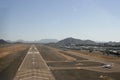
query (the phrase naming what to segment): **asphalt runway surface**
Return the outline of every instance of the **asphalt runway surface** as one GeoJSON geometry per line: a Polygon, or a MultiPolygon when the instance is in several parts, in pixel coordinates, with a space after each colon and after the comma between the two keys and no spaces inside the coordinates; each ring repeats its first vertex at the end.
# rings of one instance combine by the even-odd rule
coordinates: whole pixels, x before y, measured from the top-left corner
{"type": "Polygon", "coordinates": [[[49,68],[44,60],[37,49],[34,45],[32,45],[29,50],[20,66],[16,74],[16,75],[13,80],[55,80],[55,79],[52,74],[49,68]]]}

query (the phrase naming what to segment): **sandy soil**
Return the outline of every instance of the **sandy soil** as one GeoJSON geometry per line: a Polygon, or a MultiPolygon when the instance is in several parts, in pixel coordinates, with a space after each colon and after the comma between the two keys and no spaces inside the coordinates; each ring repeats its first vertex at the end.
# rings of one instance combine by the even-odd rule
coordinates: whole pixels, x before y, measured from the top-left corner
{"type": "Polygon", "coordinates": [[[12,80],[15,75],[17,70],[23,59],[28,50],[29,46],[30,45],[20,44],[14,44],[13,46],[13,44],[8,46],[2,47],[0,49],[0,80],[12,80]]]}
{"type": "Polygon", "coordinates": [[[50,47],[46,46],[42,47],[44,46],[38,46],[39,50],[41,53],[41,54],[46,61],[47,64],[50,68],[54,75],[56,79],[57,80],[120,80],[119,74],[120,76],[120,71],[119,58],[110,56],[110,57],[105,55],[99,54],[101,55],[92,53],[84,52],[69,50],[63,50],[50,47]],[[110,63],[114,63],[114,66],[110,69],[102,68],[102,65],[107,64],[112,64],[110,63]]]}
{"type": "Polygon", "coordinates": [[[1,48],[0,49],[0,58],[3,57],[4,57],[10,54],[15,53],[18,51],[23,50],[27,47],[25,46],[29,46],[27,45],[20,44],[17,44],[9,46],[1,48]]]}

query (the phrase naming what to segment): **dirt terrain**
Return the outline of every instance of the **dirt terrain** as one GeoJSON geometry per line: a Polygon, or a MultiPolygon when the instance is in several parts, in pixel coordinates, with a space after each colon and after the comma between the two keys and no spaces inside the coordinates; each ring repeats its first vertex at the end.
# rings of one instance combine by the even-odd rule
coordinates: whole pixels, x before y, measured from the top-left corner
{"type": "Polygon", "coordinates": [[[52,50],[51,49],[44,46],[40,46],[38,47],[37,47],[41,53],[41,54],[45,61],[63,61],[68,60],[63,56],[59,55],[61,54],[56,54],[56,51],[52,50]]]}
{"type": "Polygon", "coordinates": [[[17,71],[19,66],[24,58],[24,57],[26,54],[28,50],[29,46],[30,45],[22,44],[10,44],[12,45],[1,47],[0,48],[0,80],[13,80],[14,75],[15,77],[16,71],[17,71]]]}
{"type": "Polygon", "coordinates": [[[71,69],[67,70],[68,69],[64,70],[54,70],[52,71],[55,76],[56,80],[120,80],[119,73],[120,75],[120,73],[117,72],[113,73],[105,73],[93,71],[82,69],[71,69]]]}
{"type": "Polygon", "coordinates": [[[57,80],[120,80],[119,74],[120,76],[120,71],[119,58],[115,57],[117,58],[107,57],[106,59],[106,56],[102,57],[100,55],[96,55],[96,57],[94,53],[94,56],[90,55],[87,53],[84,54],[84,52],[67,50],[63,50],[50,47],[46,46],[37,46],[38,50],[39,48],[40,53],[44,59],[51,70],[56,79],[57,80]],[[110,63],[114,64],[112,68],[111,69],[103,68],[102,66],[105,64],[112,64],[110,63]]]}
{"type": "Polygon", "coordinates": [[[17,51],[24,50],[25,49],[27,45],[23,44],[15,44],[13,45],[12,43],[10,47],[10,45],[5,47],[1,47],[0,50],[0,58],[7,56],[7,55],[16,53],[17,51]]]}
{"type": "MultiPolygon", "coordinates": [[[[38,49],[40,53],[50,69],[56,79],[57,80],[120,80],[120,76],[119,78],[120,72],[120,60],[118,57],[114,57],[110,56],[92,53],[84,52],[86,51],[72,50],[64,50],[47,46],[43,45],[39,45],[37,44],[36,46],[38,49]],[[105,64],[113,64],[111,69],[101,67],[105,64]]],[[[12,44],[12,45],[1,47],[0,48],[0,80],[13,80],[14,77],[18,69],[18,68],[23,60],[30,46],[31,45],[21,44],[12,44]]]]}

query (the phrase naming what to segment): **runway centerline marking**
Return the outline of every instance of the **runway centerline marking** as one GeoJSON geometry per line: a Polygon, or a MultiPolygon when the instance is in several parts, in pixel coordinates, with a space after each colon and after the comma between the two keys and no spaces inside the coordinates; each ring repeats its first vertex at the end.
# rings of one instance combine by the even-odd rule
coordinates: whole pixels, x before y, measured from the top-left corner
{"type": "Polygon", "coordinates": [[[13,80],[42,80],[40,79],[44,80],[42,79],[49,80],[55,80],[55,79],[50,70],[45,61],[42,57],[40,53],[36,47],[34,46],[36,45],[32,45],[28,51],[24,59],[23,60],[23,61],[20,66],[16,74],[16,75],[13,80]]]}

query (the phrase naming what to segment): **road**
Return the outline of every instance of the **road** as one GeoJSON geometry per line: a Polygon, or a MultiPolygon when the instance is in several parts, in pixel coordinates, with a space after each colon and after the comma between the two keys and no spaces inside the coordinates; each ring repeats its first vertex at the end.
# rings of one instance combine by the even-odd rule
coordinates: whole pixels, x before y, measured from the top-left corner
{"type": "Polygon", "coordinates": [[[32,45],[29,50],[20,66],[16,74],[16,75],[13,80],[55,80],[55,79],[46,63],[35,46],[36,45],[32,45]]]}

